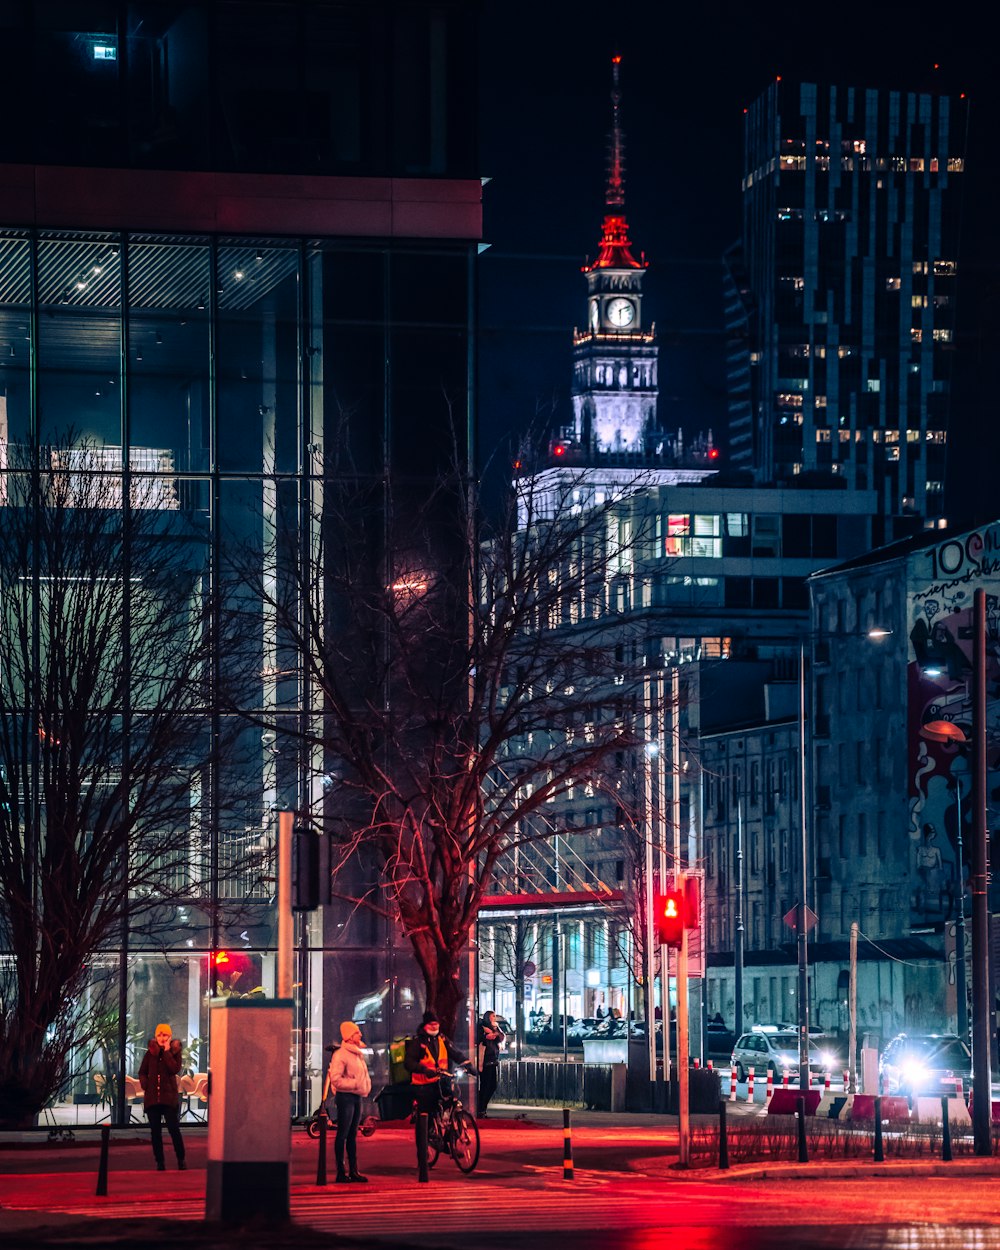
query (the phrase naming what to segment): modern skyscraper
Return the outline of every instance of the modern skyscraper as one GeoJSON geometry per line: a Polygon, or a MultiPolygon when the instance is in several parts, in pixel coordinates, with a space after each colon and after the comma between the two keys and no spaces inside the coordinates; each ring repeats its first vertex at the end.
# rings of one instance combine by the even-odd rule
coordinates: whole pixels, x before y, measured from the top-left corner
{"type": "Polygon", "coordinates": [[[946,96],[777,81],[748,109],[745,126],[742,245],[727,255],[726,312],[729,333],[730,463],[752,469],[759,482],[785,482],[800,476],[836,476],[850,488],[878,491],[879,539],[892,540],[942,516],[955,320],[955,304],[966,106],[946,96]]]}

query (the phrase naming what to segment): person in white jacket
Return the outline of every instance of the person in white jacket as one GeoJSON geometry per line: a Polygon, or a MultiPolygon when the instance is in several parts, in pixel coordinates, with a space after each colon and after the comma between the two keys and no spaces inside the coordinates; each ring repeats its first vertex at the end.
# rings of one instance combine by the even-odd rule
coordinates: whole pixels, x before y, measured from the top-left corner
{"type": "Polygon", "coordinates": [[[356,1141],[361,1118],[362,1101],[371,1091],[371,1080],[363,1049],[361,1030],[354,1021],[345,1021],[340,1026],[342,1043],[332,1056],[328,1072],[329,1089],[335,1094],[337,1121],[335,1148],[337,1170],[336,1183],[366,1183],[368,1178],[360,1173],[357,1166],[356,1141]]]}

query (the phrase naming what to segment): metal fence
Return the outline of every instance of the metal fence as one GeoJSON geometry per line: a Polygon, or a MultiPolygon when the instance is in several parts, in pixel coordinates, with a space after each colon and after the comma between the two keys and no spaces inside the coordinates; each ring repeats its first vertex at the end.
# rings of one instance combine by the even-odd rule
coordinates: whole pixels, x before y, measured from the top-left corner
{"type": "Polygon", "coordinates": [[[495,1097],[497,1101],[512,1103],[574,1105],[597,1110],[612,1110],[612,1064],[564,1063],[560,1061],[533,1060],[505,1061],[500,1064],[498,1089],[495,1097]]]}

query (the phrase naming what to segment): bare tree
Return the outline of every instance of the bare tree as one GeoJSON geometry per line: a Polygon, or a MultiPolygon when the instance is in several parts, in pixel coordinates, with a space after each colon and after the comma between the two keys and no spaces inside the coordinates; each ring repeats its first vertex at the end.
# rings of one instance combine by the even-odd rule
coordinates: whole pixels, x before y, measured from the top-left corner
{"type": "Polygon", "coordinates": [[[463,998],[462,962],[482,900],[503,857],[519,844],[550,836],[549,822],[536,819],[576,789],[615,791],[615,762],[641,738],[640,625],[635,615],[616,611],[636,586],[636,561],[644,557],[650,535],[629,489],[597,489],[587,473],[519,478],[499,519],[479,518],[472,486],[458,467],[431,488],[361,478],[348,463],[329,461],[318,476],[307,520],[309,539],[286,520],[289,542],[276,538],[272,569],[254,588],[288,652],[294,651],[305,681],[316,691],[314,716],[301,731],[303,753],[322,761],[325,791],[312,814],[333,837],[334,879],[351,858],[373,847],[382,877],[366,904],[392,907],[425,978],[427,997],[451,1029],[463,998]]]}
{"type": "Polygon", "coordinates": [[[172,900],[197,896],[204,869],[204,832],[194,795],[205,791],[219,737],[208,732],[205,712],[215,640],[204,568],[207,538],[196,517],[178,511],[170,480],[124,474],[112,451],[68,440],[34,449],[5,446],[0,479],[0,1125],[25,1124],[63,1087],[72,1050],[94,1040],[113,1006],[124,974],[116,953],[126,929],[154,931],[159,919],[173,918],[172,900]]]}

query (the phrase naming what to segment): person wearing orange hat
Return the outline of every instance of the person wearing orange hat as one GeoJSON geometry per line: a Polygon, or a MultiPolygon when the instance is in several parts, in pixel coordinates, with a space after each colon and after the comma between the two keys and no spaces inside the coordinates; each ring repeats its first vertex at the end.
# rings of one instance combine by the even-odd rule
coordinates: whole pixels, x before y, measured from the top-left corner
{"type": "Polygon", "coordinates": [[[138,1079],[143,1092],[145,1109],[150,1123],[152,1148],[157,1170],[166,1170],[162,1137],[162,1121],[166,1122],[174,1149],[179,1169],[185,1170],[185,1149],[179,1125],[179,1112],[180,1100],[177,1079],[182,1063],[182,1045],[179,1039],[173,1038],[170,1024],[157,1024],[154,1036],[149,1042],[139,1070],[138,1079]]]}
{"type": "Polygon", "coordinates": [[[353,1021],[344,1021],[340,1026],[341,1044],[331,1058],[328,1073],[329,1089],[334,1092],[337,1120],[335,1152],[337,1170],[336,1183],[366,1183],[368,1178],[359,1172],[357,1164],[357,1135],[361,1117],[362,1100],[371,1092],[371,1081],[364,1050],[360,1027],[353,1021]]]}

